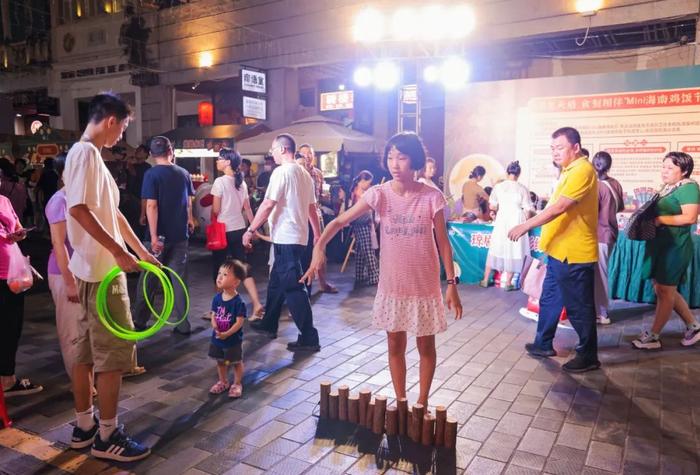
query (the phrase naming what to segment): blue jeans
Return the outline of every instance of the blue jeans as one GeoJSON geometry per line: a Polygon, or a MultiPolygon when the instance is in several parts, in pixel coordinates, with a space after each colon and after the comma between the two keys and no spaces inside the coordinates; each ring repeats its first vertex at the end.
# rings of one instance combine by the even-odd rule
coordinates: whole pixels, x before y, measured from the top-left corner
{"type": "Polygon", "coordinates": [[[579,337],[579,343],[576,348],[577,354],[589,362],[597,362],[597,338],[596,317],[594,303],[594,268],[597,263],[575,264],[569,264],[548,256],[547,269],[540,298],[540,308],[535,345],[541,349],[546,350],[553,350],[553,341],[562,309],[566,308],[568,318],[579,337]]]}
{"type": "Polygon", "coordinates": [[[286,302],[300,334],[298,341],[303,344],[316,346],[319,342],[318,333],[313,324],[313,318],[309,296],[306,286],[298,281],[302,275],[302,260],[306,246],[289,244],[273,244],[274,262],[270,275],[265,306],[265,315],[260,324],[263,328],[273,333],[277,333],[282,306],[286,302]]]}
{"type": "MultiPolygon", "coordinates": [[[[176,243],[166,243],[159,259],[165,266],[169,267],[178,274],[187,285],[188,240],[184,240],[176,243]]],[[[137,285],[135,302],[132,314],[134,323],[140,326],[146,326],[151,318],[151,313],[146,304],[143,293],[143,280],[146,274],[142,272],[137,285]]],[[[185,308],[185,295],[179,282],[166,271],[173,286],[174,296],[174,308],[170,321],[176,321],[182,318],[185,308]]],[[[159,311],[161,307],[153,304],[157,290],[160,286],[158,279],[151,275],[148,279],[147,283],[148,297],[155,309],[159,311]]],[[[182,332],[191,332],[191,325],[187,317],[176,328],[182,332]]],[[[151,241],[145,241],[144,246],[151,252],[151,241]]]]}

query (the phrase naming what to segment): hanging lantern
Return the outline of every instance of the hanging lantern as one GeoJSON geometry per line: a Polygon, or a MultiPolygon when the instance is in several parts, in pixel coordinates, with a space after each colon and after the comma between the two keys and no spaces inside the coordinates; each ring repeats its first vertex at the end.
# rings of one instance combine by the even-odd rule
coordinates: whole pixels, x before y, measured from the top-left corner
{"type": "Polygon", "coordinates": [[[213,125],[214,108],[212,102],[207,101],[203,101],[198,104],[198,116],[199,124],[201,127],[213,125]]]}

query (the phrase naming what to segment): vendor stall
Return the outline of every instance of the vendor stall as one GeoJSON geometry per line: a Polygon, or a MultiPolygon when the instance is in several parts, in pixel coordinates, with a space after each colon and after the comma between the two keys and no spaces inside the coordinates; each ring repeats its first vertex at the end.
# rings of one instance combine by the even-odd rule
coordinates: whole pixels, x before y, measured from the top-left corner
{"type": "MultiPolygon", "coordinates": [[[[482,280],[488,252],[493,226],[487,223],[464,223],[452,221],[447,223],[449,239],[453,250],[453,258],[456,265],[456,273],[459,277],[461,282],[467,284],[475,284],[482,280]]],[[[536,228],[530,232],[530,248],[532,257],[543,258],[544,256],[538,248],[541,228],[536,228]]]]}

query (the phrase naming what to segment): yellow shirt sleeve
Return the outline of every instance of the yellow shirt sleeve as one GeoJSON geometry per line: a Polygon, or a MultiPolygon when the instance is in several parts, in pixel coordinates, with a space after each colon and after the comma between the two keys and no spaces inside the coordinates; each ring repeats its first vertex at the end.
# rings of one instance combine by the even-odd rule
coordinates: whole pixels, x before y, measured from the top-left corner
{"type": "Polygon", "coordinates": [[[588,194],[594,187],[597,187],[597,178],[592,168],[593,167],[577,166],[568,173],[559,190],[558,196],[563,196],[577,202],[580,202],[582,198],[588,194]]]}

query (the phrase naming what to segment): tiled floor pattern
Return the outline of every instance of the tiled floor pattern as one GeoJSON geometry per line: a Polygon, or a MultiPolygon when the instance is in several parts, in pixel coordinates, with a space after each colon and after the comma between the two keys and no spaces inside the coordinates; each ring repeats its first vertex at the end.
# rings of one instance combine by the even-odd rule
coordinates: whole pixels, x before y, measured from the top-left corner
{"type": "MultiPolygon", "coordinates": [[[[206,393],[215,378],[215,367],[206,355],[209,333],[199,316],[207,309],[211,296],[207,255],[195,248],[191,267],[193,306],[194,323],[200,330],[188,338],[164,332],[139,345],[139,360],[149,371],[144,375],[124,381],[119,417],[130,433],[153,446],[153,456],[136,464],[108,464],[67,448],[73,416],[72,402],[58,350],[49,295],[43,292],[28,296],[25,331],[18,358],[20,375],[27,375],[47,388],[38,395],[8,402],[17,431],[0,431],[0,472],[9,474],[116,473],[122,470],[150,474],[245,474],[413,473],[522,474],[697,473],[700,447],[700,350],[679,347],[681,326],[676,319],[667,327],[663,352],[639,353],[630,349],[629,342],[652,317],[652,308],[616,303],[612,325],[599,330],[602,370],[579,376],[564,374],[559,366],[569,358],[576,341],[573,330],[558,330],[556,346],[560,356],[547,360],[531,359],[522,348],[533,337],[535,324],[517,315],[526,298],[520,293],[460,286],[466,316],[460,321],[450,320],[449,330],[438,336],[438,363],[430,404],[448,406],[448,413],[459,420],[457,453],[431,452],[412,445],[373,438],[364,433],[318,423],[316,405],[320,380],[348,384],[353,392],[365,387],[393,398],[387,360],[385,336],[369,327],[374,288],[353,289],[352,269],[341,275],[334,266],[330,275],[341,289],[338,295],[317,294],[313,297],[315,321],[321,335],[323,350],[314,355],[294,356],[284,346],[297,335],[291,321],[284,316],[279,339],[270,340],[250,331],[245,336],[246,381],[243,399],[233,401],[206,393]]],[[[416,400],[418,354],[412,341],[407,352],[411,402],[416,400]]]]}

